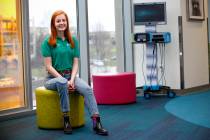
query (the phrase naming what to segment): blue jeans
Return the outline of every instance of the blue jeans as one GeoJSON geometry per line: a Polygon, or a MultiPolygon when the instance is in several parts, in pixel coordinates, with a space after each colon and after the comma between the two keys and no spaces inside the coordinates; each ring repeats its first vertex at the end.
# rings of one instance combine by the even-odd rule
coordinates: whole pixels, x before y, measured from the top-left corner
{"type": "MultiPolygon", "coordinates": [[[[46,81],[44,85],[46,89],[58,91],[56,92],[59,94],[61,107],[62,112],[68,112],[70,111],[69,102],[69,92],[67,83],[70,78],[71,75],[69,74],[64,74],[63,77],[60,77],[54,78],[52,75],[48,74],[46,81]]],[[[91,87],[83,80],[78,77],[76,77],[75,80],[75,87],[78,92],[84,97],[85,102],[85,106],[87,107],[89,112],[91,116],[94,114],[99,114],[99,113],[97,105],[93,91],[91,87]]]]}

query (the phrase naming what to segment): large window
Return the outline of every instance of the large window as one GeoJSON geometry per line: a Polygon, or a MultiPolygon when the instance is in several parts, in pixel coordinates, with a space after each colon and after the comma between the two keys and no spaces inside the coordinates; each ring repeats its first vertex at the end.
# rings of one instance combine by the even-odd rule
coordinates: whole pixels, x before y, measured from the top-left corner
{"type": "Polygon", "coordinates": [[[122,35],[123,31],[122,24],[122,10],[121,6],[122,1],[116,0],[88,0],[88,16],[89,22],[88,20],[89,30],[89,42],[90,70],[91,74],[104,73],[114,73],[123,71],[124,66],[123,65],[124,60],[122,55],[124,54],[123,51],[123,44],[122,35]]]}
{"type": "Polygon", "coordinates": [[[23,76],[23,53],[22,40],[21,23],[20,0],[1,0],[0,5],[0,111],[18,108],[26,106],[25,105],[24,83],[23,76]]]}
{"type": "MultiPolygon", "coordinates": [[[[46,75],[46,71],[45,71],[43,59],[40,53],[40,49],[41,43],[46,35],[49,35],[50,30],[50,22],[52,13],[57,10],[61,10],[65,11],[68,15],[70,24],[70,29],[72,33],[72,34],[76,36],[77,32],[77,25],[76,20],[77,22],[76,11],[76,0],[56,0],[58,1],[52,0],[29,0],[29,6],[30,34],[30,41],[31,59],[32,79],[32,89],[34,92],[34,88],[38,87],[43,85],[43,82],[46,75]]],[[[35,97],[33,97],[34,101],[34,107],[35,105],[35,97]]]]}

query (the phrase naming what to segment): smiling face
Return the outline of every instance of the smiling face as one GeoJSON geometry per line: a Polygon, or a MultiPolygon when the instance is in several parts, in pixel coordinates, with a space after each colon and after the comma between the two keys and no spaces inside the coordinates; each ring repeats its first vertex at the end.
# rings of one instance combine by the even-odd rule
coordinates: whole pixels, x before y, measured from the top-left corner
{"type": "Polygon", "coordinates": [[[61,14],[55,17],[55,23],[54,24],[57,31],[58,32],[64,32],[66,30],[67,26],[67,20],[64,14],[61,14]]]}

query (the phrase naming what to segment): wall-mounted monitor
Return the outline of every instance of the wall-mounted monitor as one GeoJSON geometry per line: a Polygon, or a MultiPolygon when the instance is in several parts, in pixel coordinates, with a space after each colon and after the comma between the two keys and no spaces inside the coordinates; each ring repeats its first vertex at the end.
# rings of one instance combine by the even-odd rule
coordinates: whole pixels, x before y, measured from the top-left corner
{"type": "Polygon", "coordinates": [[[137,25],[150,25],[165,24],[167,23],[166,10],[166,2],[156,2],[154,3],[135,3],[133,7],[134,20],[134,24],[137,25]]]}

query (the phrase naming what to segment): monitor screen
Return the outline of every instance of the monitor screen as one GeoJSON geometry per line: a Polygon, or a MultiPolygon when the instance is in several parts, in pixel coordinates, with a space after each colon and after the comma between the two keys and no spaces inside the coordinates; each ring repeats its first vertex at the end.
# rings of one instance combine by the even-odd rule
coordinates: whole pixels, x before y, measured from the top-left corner
{"type": "Polygon", "coordinates": [[[151,25],[162,24],[166,24],[166,3],[164,2],[160,2],[156,3],[140,3],[134,4],[134,24],[137,25],[151,25]]]}

